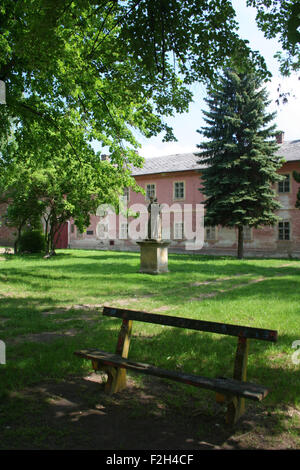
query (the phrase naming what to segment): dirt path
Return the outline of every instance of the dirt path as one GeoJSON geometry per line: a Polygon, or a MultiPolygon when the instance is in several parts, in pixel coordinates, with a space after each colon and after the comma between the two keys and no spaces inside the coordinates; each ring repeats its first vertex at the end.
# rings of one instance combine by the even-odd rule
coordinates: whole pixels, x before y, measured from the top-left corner
{"type": "Polygon", "coordinates": [[[287,433],[278,432],[278,412],[251,405],[247,406],[247,412],[234,429],[228,428],[224,422],[224,410],[212,400],[207,403],[207,410],[202,405],[200,413],[195,399],[184,401],[178,401],[178,390],[164,381],[151,377],[146,379],[143,385],[138,384],[130,377],[128,381],[128,388],[121,393],[109,396],[104,393],[101,374],[93,373],[85,378],[73,377],[58,383],[49,381],[10,395],[11,406],[22,406],[23,420],[19,419],[16,411],[16,419],[3,429],[0,449],[47,449],[128,450],[132,449],[139,450],[158,449],[169,450],[266,449],[277,449],[296,448],[296,444],[292,436],[287,433]]]}

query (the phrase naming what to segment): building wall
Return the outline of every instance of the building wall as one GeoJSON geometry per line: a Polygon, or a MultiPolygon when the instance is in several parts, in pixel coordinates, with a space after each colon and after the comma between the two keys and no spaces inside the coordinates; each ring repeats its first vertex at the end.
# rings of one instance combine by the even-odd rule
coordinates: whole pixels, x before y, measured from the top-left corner
{"type": "MultiPolygon", "coordinates": [[[[273,227],[266,226],[258,229],[252,229],[250,240],[244,243],[246,255],[263,256],[293,256],[300,257],[300,211],[295,206],[299,185],[292,177],[293,170],[299,171],[299,162],[289,162],[284,164],[279,173],[290,176],[290,187],[288,192],[279,193],[276,184],[277,197],[283,207],[277,212],[281,220],[290,224],[290,240],[279,240],[279,230],[278,225],[273,227]]],[[[160,204],[164,203],[170,206],[177,204],[182,207],[186,204],[194,205],[203,203],[204,198],[199,188],[201,184],[199,172],[193,171],[185,171],[148,175],[140,175],[135,177],[136,181],[140,187],[146,190],[147,184],[154,184],[156,189],[156,196],[160,204]],[[175,182],[184,182],[184,199],[174,199],[174,186],[175,182]]],[[[138,252],[139,248],[135,241],[120,238],[121,233],[120,226],[125,220],[117,216],[114,231],[113,217],[107,216],[110,220],[111,231],[106,233],[108,239],[101,239],[101,225],[104,219],[102,215],[91,215],[91,223],[84,234],[80,234],[71,219],[68,230],[64,227],[63,234],[60,238],[59,247],[99,249],[134,250],[138,252]]],[[[235,254],[237,249],[237,233],[236,229],[217,227],[215,239],[205,240],[204,246],[198,253],[217,254],[235,254]]],[[[6,205],[0,205],[0,246],[13,246],[15,229],[6,227],[1,219],[6,209],[6,205]]],[[[171,229],[170,236],[172,240],[169,251],[185,251],[185,240],[174,240],[174,215],[171,214],[171,229]]],[[[143,204],[146,208],[149,202],[143,194],[130,191],[128,204],[129,208],[137,204],[143,204]]],[[[193,222],[193,230],[195,230],[195,216],[193,222]]],[[[129,223],[134,218],[128,218],[129,223]]]]}
{"type": "MultiPolygon", "coordinates": [[[[299,170],[299,162],[287,162],[278,173],[290,175],[290,187],[288,192],[278,193],[278,185],[274,187],[282,207],[278,212],[278,216],[285,222],[289,222],[290,234],[290,240],[279,240],[279,225],[272,227],[267,226],[251,230],[251,238],[244,243],[245,253],[256,256],[293,256],[300,257],[300,211],[294,207],[299,186],[292,176],[292,170],[299,170]]],[[[199,190],[200,184],[199,173],[195,171],[184,171],[171,173],[135,176],[135,178],[139,186],[145,190],[148,183],[155,185],[158,202],[167,204],[171,207],[175,203],[183,207],[184,204],[200,204],[204,199],[203,194],[199,190]],[[184,182],[185,193],[182,199],[174,199],[174,186],[175,182],[184,182]]],[[[79,248],[134,250],[140,250],[135,241],[120,239],[120,218],[116,217],[116,231],[105,240],[99,238],[99,226],[104,219],[99,216],[92,216],[90,226],[84,234],[79,234],[76,228],[71,221],[70,248],[79,248]]],[[[216,227],[216,240],[206,240],[203,247],[198,253],[217,254],[235,254],[237,249],[237,230],[228,228],[216,227]]],[[[148,201],[143,194],[130,191],[128,207],[132,207],[136,204],[148,205],[148,201]]],[[[172,242],[170,246],[170,251],[185,251],[185,240],[174,240],[174,231],[172,227],[174,220],[171,215],[171,234],[172,242]]]]}
{"type": "Polygon", "coordinates": [[[4,217],[6,212],[7,204],[0,204],[0,246],[9,246],[7,247],[13,246],[15,235],[16,229],[7,227],[4,222],[5,222],[5,218],[4,217]]]}
{"type": "MultiPolygon", "coordinates": [[[[17,230],[13,227],[11,228],[6,226],[4,222],[5,220],[5,216],[7,204],[2,204],[0,207],[0,246],[13,247],[16,236],[17,230]]],[[[69,223],[65,223],[61,228],[60,232],[56,236],[55,244],[56,248],[67,248],[69,242],[68,238],[69,234],[68,233],[68,229],[69,223]]]]}

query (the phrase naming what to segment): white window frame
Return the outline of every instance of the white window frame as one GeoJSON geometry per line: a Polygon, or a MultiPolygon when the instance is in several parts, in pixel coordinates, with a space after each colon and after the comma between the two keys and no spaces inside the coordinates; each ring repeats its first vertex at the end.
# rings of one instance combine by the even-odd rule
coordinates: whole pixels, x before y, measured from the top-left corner
{"type": "Polygon", "coordinates": [[[174,240],[183,240],[184,238],[184,222],[174,222],[174,228],[173,226],[174,232],[174,240]]]}
{"type": "Polygon", "coordinates": [[[146,200],[150,200],[150,197],[156,198],[156,183],[147,183],[146,186],[146,200]],[[148,188],[149,187],[152,186],[154,187],[154,195],[150,196],[152,195],[148,196],[148,188]]]}
{"type": "Polygon", "coordinates": [[[120,224],[120,231],[119,238],[123,240],[129,239],[128,238],[128,223],[124,222],[120,224]]]}
{"type": "Polygon", "coordinates": [[[253,241],[253,227],[245,226],[243,228],[243,237],[245,242],[249,242],[253,241]],[[248,234],[249,232],[249,236],[250,237],[246,238],[246,232],[249,231],[248,234]]]}
{"type": "Polygon", "coordinates": [[[107,232],[108,234],[108,224],[106,223],[100,222],[98,226],[97,224],[96,230],[96,234],[97,238],[101,239],[106,238],[105,235],[107,232]]]}
{"type": "Polygon", "coordinates": [[[173,182],[173,200],[184,200],[185,198],[185,181],[177,181],[173,182]],[[183,196],[176,196],[176,185],[183,185],[183,196]]]}
{"type": "Polygon", "coordinates": [[[127,198],[127,202],[129,202],[130,198],[130,188],[128,187],[124,187],[123,192],[123,197],[126,197],[127,198]]]}
{"type": "Polygon", "coordinates": [[[292,181],[290,173],[284,173],[286,174],[281,174],[281,176],[285,176],[286,178],[287,179],[278,182],[278,192],[279,194],[283,194],[290,193],[291,191],[291,181],[292,181]],[[288,189],[287,191],[285,187],[286,183],[288,184],[288,189]],[[280,190],[282,184],[282,190],[280,190]]]}
{"type": "Polygon", "coordinates": [[[290,220],[281,220],[278,224],[278,240],[282,242],[287,241],[291,241],[291,224],[290,220]],[[285,233],[286,227],[285,229],[285,224],[288,224],[288,232],[289,238],[285,238],[285,233]],[[280,230],[284,231],[283,232],[283,238],[280,238],[280,230]],[[283,227],[281,228],[280,229],[280,224],[283,224],[283,227]]]}
{"type": "Polygon", "coordinates": [[[206,226],[205,229],[205,241],[217,241],[218,237],[217,230],[217,226],[206,226]],[[213,229],[213,236],[207,236],[208,232],[212,229],[213,229]]]}

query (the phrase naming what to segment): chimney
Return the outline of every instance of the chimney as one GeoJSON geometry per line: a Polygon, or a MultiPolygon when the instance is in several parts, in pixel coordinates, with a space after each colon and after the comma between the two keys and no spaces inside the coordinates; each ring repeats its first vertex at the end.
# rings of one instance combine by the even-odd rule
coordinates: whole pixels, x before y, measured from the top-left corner
{"type": "Polygon", "coordinates": [[[284,140],[284,133],[285,132],[281,131],[276,134],[276,138],[277,144],[282,144],[284,140]]]}
{"type": "Polygon", "coordinates": [[[103,154],[101,156],[101,161],[109,161],[109,155],[103,154]]]}

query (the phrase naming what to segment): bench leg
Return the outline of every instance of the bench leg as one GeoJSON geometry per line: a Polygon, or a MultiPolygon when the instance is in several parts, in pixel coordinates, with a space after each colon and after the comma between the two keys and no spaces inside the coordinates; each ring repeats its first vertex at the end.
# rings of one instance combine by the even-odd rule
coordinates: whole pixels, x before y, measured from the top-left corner
{"type": "MultiPolygon", "coordinates": [[[[247,373],[247,367],[249,344],[249,339],[240,337],[238,340],[238,342],[235,360],[233,378],[242,381],[246,381],[247,373]]],[[[226,422],[231,425],[235,424],[240,417],[245,411],[245,399],[240,397],[232,397],[228,405],[227,411],[226,422]]]]}
{"type": "MultiPolygon", "coordinates": [[[[96,360],[92,360],[92,365],[95,371],[100,369],[107,373],[108,379],[105,385],[105,393],[111,394],[116,393],[126,388],[126,369],[124,368],[109,366],[100,363],[96,360]]],[[[117,354],[124,358],[128,357],[131,336],[132,326],[132,320],[123,319],[122,325],[119,333],[117,346],[116,350],[116,354],[117,354]]]]}
{"type": "Polygon", "coordinates": [[[242,414],[243,414],[245,409],[244,404],[244,399],[243,399],[239,397],[233,397],[229,404],[228,403],[226,418],[226,423],[230,425],[234,425],[238,420],[242,414]]]}
{"type": "Polygon", "coordinates": [[[103,369],[107,374],[108,378],[106,383],[105,386],[105,392],[109,394],[113,394],[118,392],[126,388],[126,370],[121,368],[110,367],[106,366],[107,367],[103,367],[103,369]]]}
{"type": "Polygon", "coordinates": [[[104,388],[106,393],[111,394],[116,393],[122,390],[126,387],[126,369],[109,366],[104,365],[95,360],[92,363],[93,368],[95,371],[99,370],[103,370],[107,375],[107,381],[104,388]]]}
{"type": "MultiPolygon", "coordinates": [[[[116,393],[126,388],[126,369],[122,368],[106,367],[106,371],[108,375],[108,380],[106,385],[105,390],[108,394],[116,393]]],[[[116,350],[116,354],[117,354],[124,358],[128,357],[131,336],[132,326],[132,320],[123,319],[122,325],[119,333],[117,346],[116,350]]]]}

